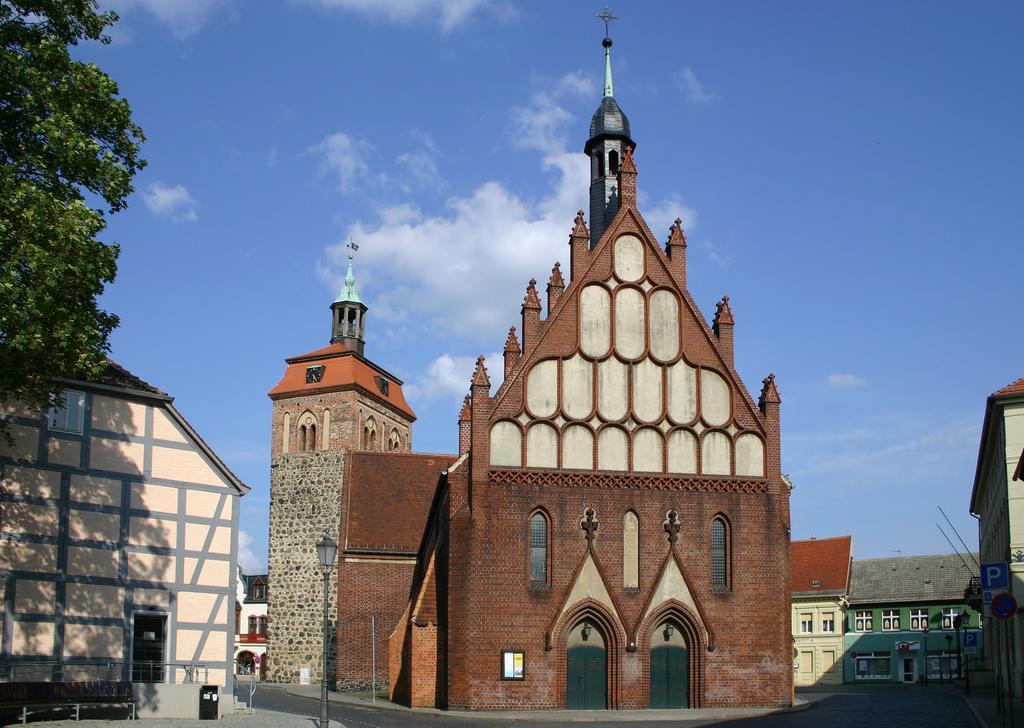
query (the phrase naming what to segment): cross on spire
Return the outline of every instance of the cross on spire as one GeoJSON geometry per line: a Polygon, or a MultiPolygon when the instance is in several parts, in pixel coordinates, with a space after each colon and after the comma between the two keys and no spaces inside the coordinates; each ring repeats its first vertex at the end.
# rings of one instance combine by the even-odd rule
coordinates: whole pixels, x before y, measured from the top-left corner
{"type": "Polygon", "coordinates": [[[604,21],[606,32],[606,38],[609,37],[609,22],[619,19],[612,14],[606,5],[601,13],[596,14],[596,17],[604,21]]]}
{"type": "Polygon", "coordinates": [[[678,519],[678,513],[674,510],[670,510],[666,515],[666,520],[664,523],[664,529],[668,535],[671,546],[675,545],[677,541],[679,533],[682,527],[678,519]]]}
{"type": "Polygon", "coordinates": [[[589,508],[585,512],[585,518],[581,521],[580,526],[585,532],[588,546],[588,550],[592,549],[593,539],[599,527],[599,522],[596,517],[595,509],[589,508]]]}

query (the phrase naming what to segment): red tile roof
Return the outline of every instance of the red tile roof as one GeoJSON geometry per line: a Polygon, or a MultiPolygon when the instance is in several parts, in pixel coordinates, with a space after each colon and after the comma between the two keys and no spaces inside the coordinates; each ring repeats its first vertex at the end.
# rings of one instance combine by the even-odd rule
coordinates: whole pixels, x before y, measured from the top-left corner
{"type": "Polygon", "coordinates": [[[454,455],[357,451],[350,453],[344,512],[344,549],[350,552],[384,553],[414,555],[418,551],[441,472],[454,463],[458,456],[454,455]]]}
{"type": "Polygon", "coordinates": [[[848,587],[852,547],[852,536],[842,536],[831,538],[791,542],[791,559],[792,592],[831,591],[845,592],[848,587]],[[820,586],[812,588],[812,581],[818,581],[820,586]]]}
{"type": "Polygon", "coordinates": [[[268,394],[273,399],[294,394],[311,393],[343,387],[357,387],[368,395],[389,406],[413,420],[415,415],[406,401],[401,388],[402,381],[358,355],[342,344],[336,343],[306,354],[286,359],[287,368],[281,380],[268,394]],[[306,382],[307,367],[321,363],[325,367],[320,382],[306,382]],[[389,382],[387,394],[381,392],[377,377],[385,377],[389,382]]]}
{"type": "Polygon", "coordinates": [[[1014,382],[993,393],[993,396],[1013,395],[1018,394],[1024,394],[1024,377],[1014,382]]]}

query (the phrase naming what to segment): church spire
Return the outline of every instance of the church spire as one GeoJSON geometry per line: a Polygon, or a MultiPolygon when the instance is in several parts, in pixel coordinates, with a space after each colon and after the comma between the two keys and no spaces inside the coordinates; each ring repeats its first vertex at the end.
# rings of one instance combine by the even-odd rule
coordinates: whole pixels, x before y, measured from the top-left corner
{"type": "Polygon", "coordinates": [[[626,150],[634,148],[628,120],[615,99],[612,79],[610,50],[613,43],[608,32],[608,23],[617,18],[606,9],[596,17],[604,21],[606,33],[602,43],[605,50],[605,80],[603,97],[591,120],[589,138],[583,150],[591,159],[590,216],[591,233],[590,244],[591,248],[595,247],[620,207],[621,193],[617,179],[621,162],[626,157],[626,150]]]}
{"type": "Polygon", "coordinates": [[[359,246],[351,241],[348,245],[348,267],[343,286],[338,296],[331,306],[332,312],[332,334],[331,343],[340,343],[360,355],[364,354],[365,336],[365,316],[367,308],[356,287],[353,265],[353,257],[359,246]]]}

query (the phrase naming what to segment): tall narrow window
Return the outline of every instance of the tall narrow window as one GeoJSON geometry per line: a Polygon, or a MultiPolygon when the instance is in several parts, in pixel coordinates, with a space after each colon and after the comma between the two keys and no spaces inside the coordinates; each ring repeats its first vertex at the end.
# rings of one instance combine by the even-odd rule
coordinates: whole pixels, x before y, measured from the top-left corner
{"type": "Polygon", "coordinates": [[[617,175],[619,171],[619,159],[618,152],[614,150],[609,151],[609,170],[611,175],[617,175]]]}
{"type": "Polygon", "coordinates": [[[531,517],[530,524],[530,576],[531,582],[540,584],[547,583],[548,573],[548,525],[547,520],[543,514],[538,512],[531,517]]]}
{"type": "Polygon", "coordinates": [[[49,409],[49,429],[79,434],[83,432],[84,392],[66,389],[61,393],[59,405],[49,409]]]}
{"type": "Polygon", "coordinates": [[[724,590],[728,588],[728,563],[729,557],[728,538],[726,526],[722,518],[716,517],[713,521],[711,527],[711,579],[713,589],[724,590]]]}
{"type": "Polygon", "coordinates": [[[623,586],[627,589],[638,589],[638,517],[634,511],[628,511],[625,515],[623,521],[623,586]]]}
{"type": "Polygon", "coordinates": [[[306,448],[307,430],[306,426],[304,424],[299,426],[298,430],[299,448],[300,451],[305,451],[306,448]]]}

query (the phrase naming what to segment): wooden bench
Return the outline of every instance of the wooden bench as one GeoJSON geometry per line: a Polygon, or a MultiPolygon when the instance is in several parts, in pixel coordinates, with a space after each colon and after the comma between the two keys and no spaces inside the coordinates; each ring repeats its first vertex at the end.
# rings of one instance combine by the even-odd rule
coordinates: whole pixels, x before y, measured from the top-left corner
{"type": "Polygon", "coordinates": [[[84,681],[82,682],[16,682],[0,683],[0,708],[20,708],[20,723],[27,723],[29,715],[59,708],[73,709],[74,720],[80,720],[80,710],[82,705],[127,705],[129,710],[129,718],[135,720],[135,705],[131,681],[84,681]]]}

